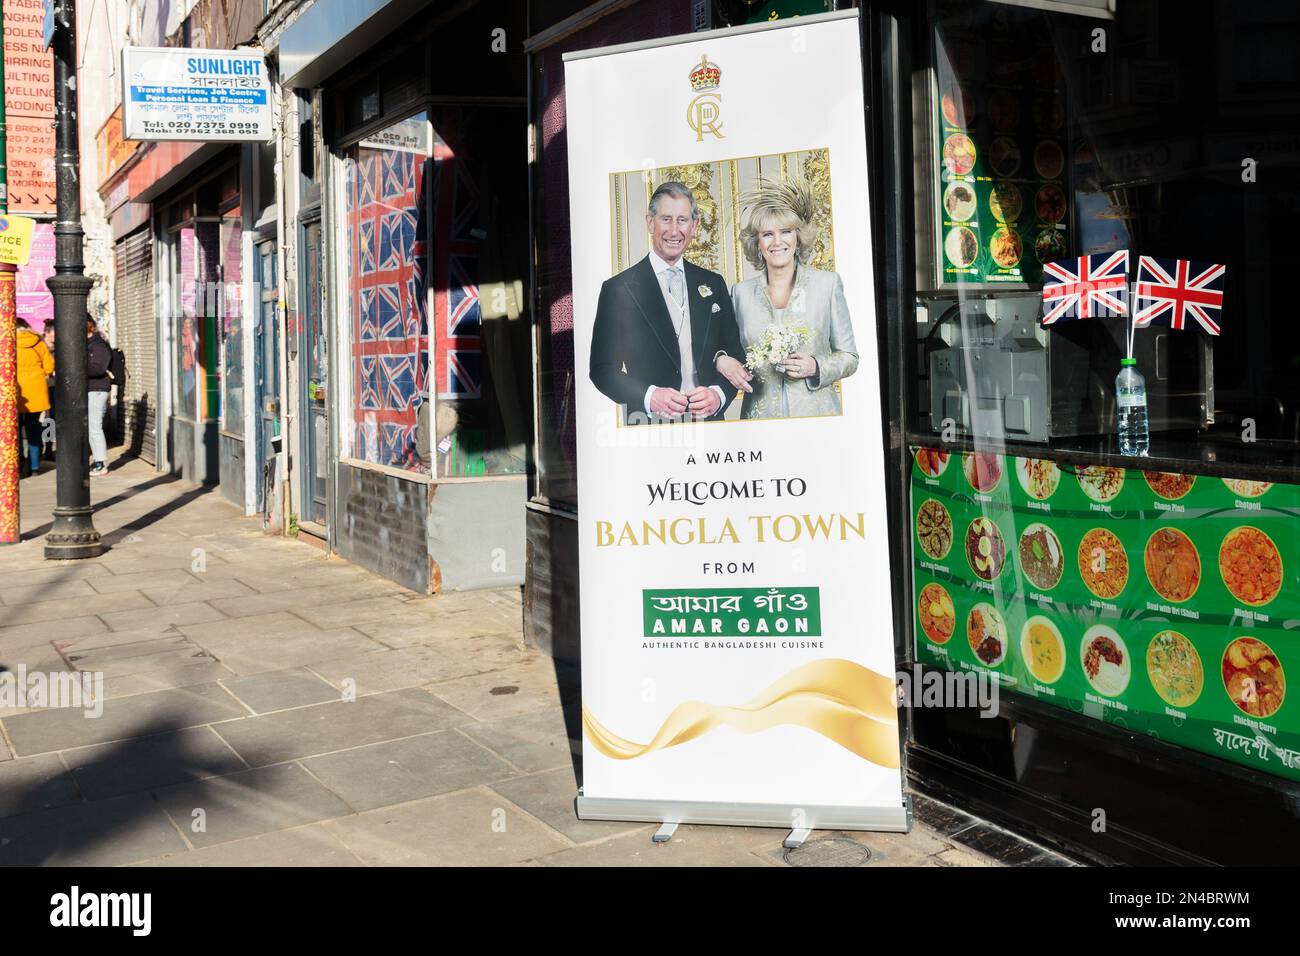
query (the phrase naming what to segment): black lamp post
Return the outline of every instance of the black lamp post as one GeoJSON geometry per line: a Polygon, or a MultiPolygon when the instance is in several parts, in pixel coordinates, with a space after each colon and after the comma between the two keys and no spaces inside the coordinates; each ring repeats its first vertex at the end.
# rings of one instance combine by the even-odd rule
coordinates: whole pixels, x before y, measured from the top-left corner
{"type": "Polygon", "coordinates": [[[44,550],[45,558],[62,560],[97,557],[104,549],[93,523],[89,489],[86,321],[88,293],[94,282],[84,275],[83,232],[80,220],[79,158],[77,120],[75,0],[57,0],[53,46],[56,122],[57,219],[54,228],[56,251],[54,275],[47,280],[54,302],[56,337],[56,425],[57,501],[44,550]]]}

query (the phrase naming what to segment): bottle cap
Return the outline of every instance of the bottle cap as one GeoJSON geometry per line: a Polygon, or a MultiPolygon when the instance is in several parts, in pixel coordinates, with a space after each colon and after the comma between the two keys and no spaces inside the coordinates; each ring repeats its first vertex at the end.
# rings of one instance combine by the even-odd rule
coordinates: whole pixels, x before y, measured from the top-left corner
{"type": "Polygon", "coordinates": [[[1136,359],[1132,357],[1126,357],[1121,359],[1121,366],[1132,366],[1136,364],[1136,359]]]}

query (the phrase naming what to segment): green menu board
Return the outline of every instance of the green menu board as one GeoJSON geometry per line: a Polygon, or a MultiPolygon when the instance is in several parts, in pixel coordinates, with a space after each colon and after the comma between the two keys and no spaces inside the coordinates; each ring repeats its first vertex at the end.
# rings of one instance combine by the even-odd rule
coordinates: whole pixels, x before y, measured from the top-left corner
{"type": "Polygon", "coordinates": [[[997,54],[996,49],[944,42],[941,36],[936,54],[937,197],[937,255],[943,284],[1037,284],[1041,279],[1043,262],[1067,258],[1068,168],[1065,96],[1060,74],[1050,52],[1038,56],[997,54]]]}
{"type": "Polygon", "coordinates": [[[917,658],[931,666],[996,674],[1001,687],[1072,711],[1286,778],[1300,780],[1300,701],[1288,698],[1286,682],[1300,667],[1300,490],[1297,486],[1079,465],[993,454],[957,454],[913,448],[911,495],[917,658]]]}

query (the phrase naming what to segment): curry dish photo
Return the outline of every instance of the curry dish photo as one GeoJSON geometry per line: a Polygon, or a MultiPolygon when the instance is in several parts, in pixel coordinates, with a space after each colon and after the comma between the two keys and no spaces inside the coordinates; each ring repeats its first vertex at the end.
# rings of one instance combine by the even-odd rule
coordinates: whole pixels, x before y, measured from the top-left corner
{"type": "Polygon", "coordinates": [[[1201,578],[1201,562],[1195,546],[1185,533],[1172,528],[1163,528],[1153,533],[1146,545],[1144,557],[1146,573],[1153,588],[1165,599],[1174,602],[1185,602],[1197,591],[1201,578]]]}
{"type": "Polygon", "coordinates": [[[1225,689],[1235,705],[1246,714],[1255,717],[1270,717],[1280,709],[1285,697],[1285,679],[1283,669],[1277,657],[1268,645],[1254,638],[1242,637],[1233,641],[1225,651],[1222,662],[1222,672],[1225,689]]]}
{"type": "Polygon", "coordinates": [[[1219,567],[1225,586],[1239,600],[1248,605],[1255,606],[1267,604],[1277,596],[1282,586],[1282,560],[1276,545],[1265,533],[1254,527],[1244,526],[1232,530],[1225,538],[1219,551],[1219,567]]]}
{"type": "Polygon", "coordinates": [[[1112,532],[1096,527],[1085,534],[1078,547],[1078,567],[1082,580],[1092,593],[1101,598],[1114,598],[1123,591],[1128,579],[1128,558],[1120,541],[1112,532]]]}
{"type": "Polygon", "coordinates": [[[938,644],[946,644],[955,630],[955,611],[951,595],[938,583],[929,583],[922,588],[918,602],[918,616],[923,631],[928,639],[938,644]]]}

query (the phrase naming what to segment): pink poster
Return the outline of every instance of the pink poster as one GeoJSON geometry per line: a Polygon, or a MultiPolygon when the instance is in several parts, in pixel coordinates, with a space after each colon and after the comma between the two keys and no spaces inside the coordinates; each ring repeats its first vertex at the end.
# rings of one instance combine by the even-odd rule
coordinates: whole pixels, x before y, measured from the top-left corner
{"type": "Polygon", "coordinates": [[[29,262],[18,268],[16,287],[17,314],[28,321],[33,328],[39,331],[46,320],[53,318],[53,299],[45,280],[53,275],[55,258],[55,242],[52,223],[36,223],[34,228],[32,250],[29,262]]]}

